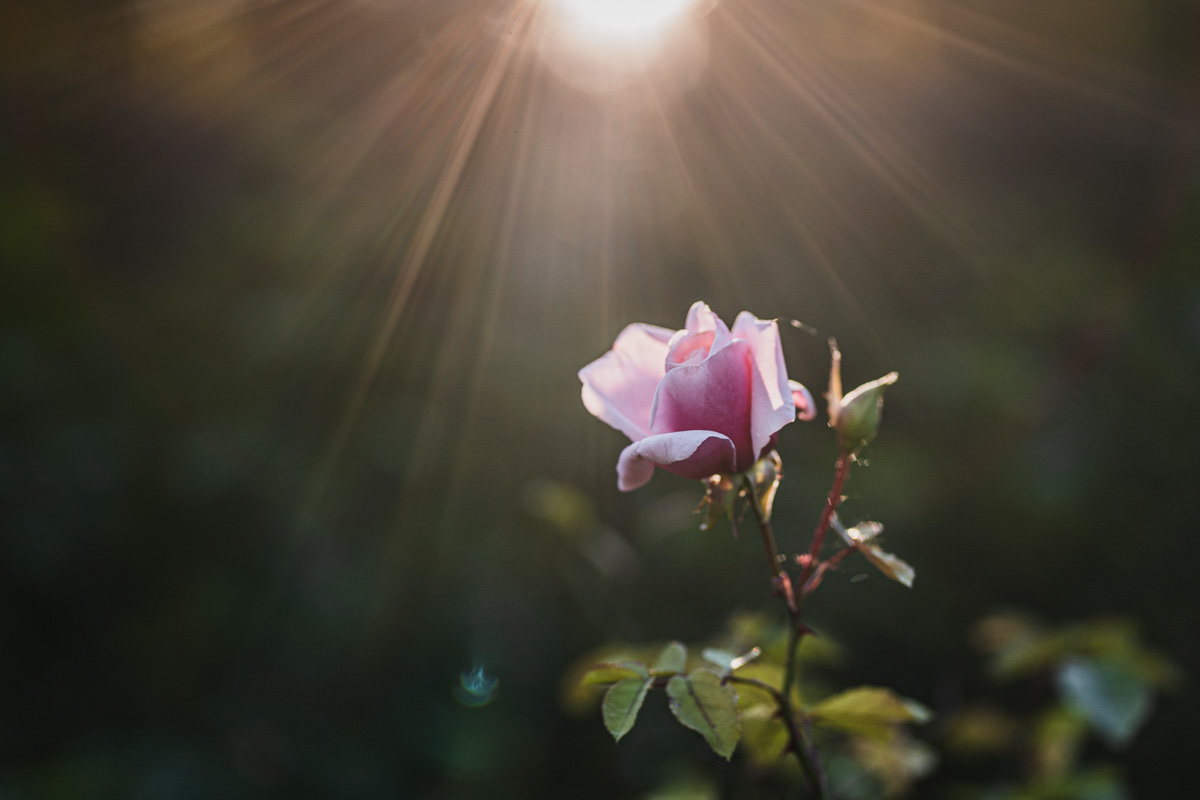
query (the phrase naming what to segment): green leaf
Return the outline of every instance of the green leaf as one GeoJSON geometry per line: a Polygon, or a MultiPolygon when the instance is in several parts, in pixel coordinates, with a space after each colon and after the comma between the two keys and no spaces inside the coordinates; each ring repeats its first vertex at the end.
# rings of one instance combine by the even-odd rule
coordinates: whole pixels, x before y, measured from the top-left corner
{"type": "Polygon", "coordinates": [[[859,687],[841,693],[819,703],[809,711],[810,716],[819,723],[845,731],[868,736],[888,736],[893,725],[909,722],[927,722],[931,717],[931,712],[920,704],[901,698],[888,689],[876,687],[859,687]]]}
{"type": "Polygon", "coordinates": [[[753,706],[742,710],[743,732],[740,742],[743,752],[753,764],[763,767],[775,764],[786,754],[790,741],[788,731],[778,714],[778,707],[773,703],[753,706]]]}
{"type": "Polygon", "coordinates": [[[727,759],[731,758],[742,732],[742,722],[737,705],[737,695],[731,686],[722,685],[720,677],[708,670],[698,670],[687,676],[675,676],[668,682],[667,689],[672,713],[683,725],[701,733],[714,751],[727,759]]]}
{"type": "Polygon", "coordinates": [[[658,674],[667,673],[681,673],[686,669],[687,649],[683,643],[673,640],[660,651],[653,667],[653,672],[658,674]]]}
{"type": "Polygon", "coordinates": [[[1010,748],[1018,736],[1020,729],[1016,718],[1001,710],[985,706],[968,706],[951,715],[943,724],[943,747],[950,753],[968,758],[999,754],[1010,748]]]}
{"type": "Polygon", "coordinates": [[[1152,694],[1148,685],[1137,673],[1120,661],[1075,658],[1066,662],[1058,672],[1059,689],[1070,704],[1085,716],[1093,728],[1114,747],[1120,747],[1128,743],[1143,723],[1151,710],[1152,694]]]}
{"type": "Polygon", "coordinates": [[[1130,795],[1115,771],[1104,768],[1036,781],[1026,785],[1019,792],[1005,796],[1018,800],[1129,800],[1130,795]]]}
{"type": "Polygon", "coordinates": [[[707,661],[719,667],[727,673],[730,669],[730,664],[738,657],[730,651],[714,648],[707,648],[702,651],[702,657],[707,661]]]}
{"type": "Polygon", "coordinates": [[[881,523],[870,521],[861,523],[847,530],[837,522],[833,526],[847,543],[853,545],[883,574],[911,589],[915,576],[915,570],[908,564],[896,556],[883,550],[875,541],[881,534],[884,527],[881,523]]]}
{"type": "Polygon", "coordinates": [[[607,728],[617,741],[632,729],[647,692],[653,683],[653,678],[634,678],[620,681],[614,684],[605,695],[602,708],[604,721],[607,728]]]}
{"type": "Polygon", "coordinates": [[[1087,737],[1088,724],[1080,714],[1072,709],[1061,706],[1056,706],[1038,716],[1034,724],[1030,741],[1030,764],[1032,773],[1035,777],[1045,780],[1060,778],[1070,773],[1075,767],[1081,749],[1087,737]]]}
{"type": "Polygon", "coordinates": [[[881,783],[886,797],[894,797],[906,794],[915,781],[931,773],[937,765],[938,757],[934,749],[908,735],[901,729],[893,728],[889,736],[885,738],[867,737],[853,737],[849,742],[849,750],[855,760],[881,783]]]}
{"type": "Polygon", "coordinates": [[[635,661],[628,662],[606,663],[597,665],[585,673],[581,681],[582,685],[586,686],[611,684],[625,679],[634,678],[644,679],[650,677],[650,672],[643,663],[635,661]]]}

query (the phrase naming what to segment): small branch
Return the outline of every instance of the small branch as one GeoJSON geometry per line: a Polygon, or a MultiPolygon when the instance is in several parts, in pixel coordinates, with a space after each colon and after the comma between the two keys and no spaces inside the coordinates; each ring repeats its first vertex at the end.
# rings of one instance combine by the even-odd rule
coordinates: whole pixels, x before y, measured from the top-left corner
{"type": "Polygon", "coordinates": [[[810,557],[801,575],[800,584],[803,593],[803,589],[807,584],[818,562],[819,553],[826,533],[833,515],[841,501],[842,493],[852,462],[852,458],[850,454],[843,453],[838,459],[835,466],[835,477],[824,509],[817,526],[809,553],[810,557]]]}
{"type": "Polygon", "coordinates": [[[755,687],[769,694],[782,709],[786,704],[784,697],[779,690],[767,683],[757,679],[738,676],[730,673],[722,678],[722,683],[730,683],[741,684],[755,687]]]}
{"type": "Polygon", "coordinates": [[[811,578],[801,587],[801,597],[806,596],[816,589],[820,584],[826,572],[834,570],[844,560],[859,549],[856,543],[845,547],[829,559],[819,564],[811,578]]]}

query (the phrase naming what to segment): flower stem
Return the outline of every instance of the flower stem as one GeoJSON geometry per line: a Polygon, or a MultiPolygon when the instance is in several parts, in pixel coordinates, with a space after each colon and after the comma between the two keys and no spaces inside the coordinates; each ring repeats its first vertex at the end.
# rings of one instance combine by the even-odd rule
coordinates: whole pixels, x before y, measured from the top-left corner
{"type": "Polygon", "coordinates": [[[791,690],[798,647],[804,629],[801,623],[801,609],[792,587],[790,578],[781,565],[771,525],[760,510],[753,482],[747,476],[745,483],[752,511],[760,531],[770,565],[772,584],[776,592],[784,599],[789,618],[789,637],[787,647],[787,656],[782,691],[760,681],[729,675],[724,679],[728,682],[742,683],[755,686],[769,693],[774,699],[789,736],[789,747],[796,755],[817,800],[827,800],[828,794],[816,751],[812,748],[798,725],[791,701],[791,690]]]}
{"type": "Polygon", "coordinates": [[[769,563],[769,571],[772,581],[776,582],[782,570],[777,548],[770,522],[761,515],[753,481],[748,476],[744,476],[744,484],[750,501],[750,505],[762,538],[763,544],[769,563]]]}

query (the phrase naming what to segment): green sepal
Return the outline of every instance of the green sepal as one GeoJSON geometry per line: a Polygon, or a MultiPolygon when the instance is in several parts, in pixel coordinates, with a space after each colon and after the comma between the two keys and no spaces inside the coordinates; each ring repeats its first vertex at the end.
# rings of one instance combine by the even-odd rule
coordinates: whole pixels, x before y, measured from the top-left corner
{"type": "Polygon", "coordinates": [[[736,539],[736,518],[734,512],[734,503],[740,491],[739,487],[734,485],[733,479],[728,475],[713,475],[704,481],[706,494],[697,511],[704,511],[705,518],[700,526],[700,530],[710,530],[723,519],[728,518],[733,526],[736,539]]]}
{"type": "Polygon", "coordinates": [[[858,387],[841,398],[834,426],[838,433],[839,445],[844,452],[852,453],[869,444],[876,436],[880,425],[884,390],[898,380],[898,372],[893,372],[881,378],[858,387]]]}
{"type": "Polygon", "coordinates": [[[770,521],[774,501],[779,485],[783,477],[782,468],[782,460],[776,451],[772,451],[757,461],[745,475],[753,488],[753,498],[758,508],[759,514],[764,521],[770,521]]]}

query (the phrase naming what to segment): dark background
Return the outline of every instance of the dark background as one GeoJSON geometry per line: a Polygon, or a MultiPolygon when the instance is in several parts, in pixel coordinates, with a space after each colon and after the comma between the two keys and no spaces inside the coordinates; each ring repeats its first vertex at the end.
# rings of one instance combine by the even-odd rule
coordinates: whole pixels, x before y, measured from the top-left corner
{"type": "MultiPolygon", "coordinates": [[[[580,72],[622,85],[592,92],[548,69],[545,8],[488,1],[42,0],[0,10],[0,642],[0,797],[11,798],[340,797],[637,797],[649,792],[677,762],[721,772],[663,712],[614,748],[596,713],[575,718],[561,707],[559,683],[568,664],[606,641],[706,640],[733,609],[770,609],[755,537],[696,531],[698,487],[663,473],[633,495],[616,492],[614,466],[624,438],[584,411],[575,374],[633,320],[679,328],[690,302],[703,298],[730,323],[739,310],[803,321],[841,342],[849,385],[898,369],[881,436],[850,483],[847,511],[887,522],[890,546],[918,570],[912,592],[876,577],[851,585],[862,564],[829,579],[808,614],[847,654],[836,681],[883,683],[937,708],[949,693],[987,690],[968,626],[997,607],[1023,608],[1054,624],[1124,613],[1193,677],[1197,668],[1196,412],[1200,412],[1200,187],[1196,157],[1200,18],[1192,2],[1109,0],[1077,3],[905,0],[726,0],[640,72],[584,53],[580,72]],[[547,479],[583,492],[592,520],[568,536],[536,513],[547,479]],[[501,680],[495,703],[472,710],[453,699],[460,672],[478,663],[501,680]]],[[[1088,757],[1123,764],[1136,797],[1188,797],[1196,788],[1194,691],[1165,699],[1127,753],[1094,746],[1088,757]]],[[[783,550],[803,548],[832,474],[833,439],[820,422],[786,428],[779,444],[788,472],[776,511],[783,550]]],[[[823,337],[784,331],[790,374],[820,392],[828,365],[823,337]]],[[[936,797],[946,772],[917,792],[936,797]]]]}

